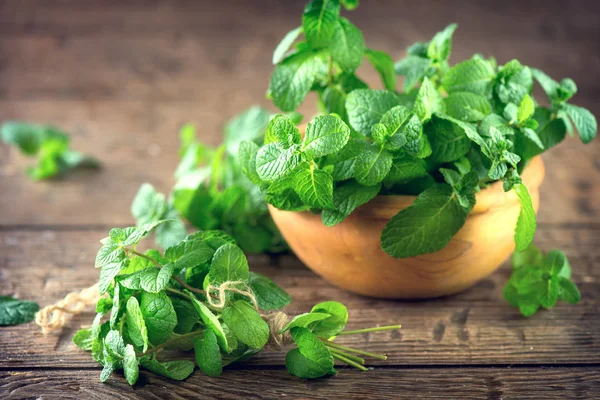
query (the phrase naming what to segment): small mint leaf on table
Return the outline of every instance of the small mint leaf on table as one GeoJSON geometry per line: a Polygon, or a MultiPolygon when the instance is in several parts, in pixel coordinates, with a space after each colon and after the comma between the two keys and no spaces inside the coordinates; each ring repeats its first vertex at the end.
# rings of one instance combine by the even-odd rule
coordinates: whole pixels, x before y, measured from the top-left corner
{"type": "Polygon", "coordinates": [[[5,326],[23,324],[31,321],[35,318],[35,314],[39,311],[39,307],[35,302],[19,300],[9,296],[0,296],[0,326],[5,326]]]}
{"type": "Polygon", "coordinates": [[[328,348],[320,341],[318,337],[305,328],[301,327],[296,327],[291,330],[292,338],[299,348],[289,351],[286,357],[286,367],[291,374],[301,378],[316,378],[331,374],[335,374],[334,363],[334,359],[328,348]]]}

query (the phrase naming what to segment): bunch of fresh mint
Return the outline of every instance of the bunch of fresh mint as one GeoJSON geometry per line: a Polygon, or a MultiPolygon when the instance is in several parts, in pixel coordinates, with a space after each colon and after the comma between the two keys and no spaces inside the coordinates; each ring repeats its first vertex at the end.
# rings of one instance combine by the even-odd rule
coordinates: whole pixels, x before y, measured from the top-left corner
{"type": "Polygon", "coordinates": [[[35,180],[49,179],[58,175],[62,175],[75,168],[98,168],[99,164],[96,160],[79,152],[69,149],[70,138],[67,134],[52,126],[36,125],[19,122],[5,122],[0,128],[0,138],[6,143],[17,147],[24,155],[32,157],[37,155],[38,161],[36,167],[29,167],[27,172],[30,177],[35,180]]]}
{"type": "MultiPolygon", "coordinates": [[[[220,229],[231,235],[245,252],[254,253],[275,253],[284,251],[287,247],[269,215],[264,196],[256,186],[251,183],[241,171],[236,155],[241,141],[262,142],[267,124],[272,116],[266,109],[254,106],[231,119],[225,126],[223,143],[215,148],[202,143],[196,137],[196,128],[189,124],[183,126],[180,132],[181,145],[180,152],[182,159],[175,173],[177,181],[168,198],[146,183],[141,186],[130,208],[139,226],[165,219],[173,220],[158,227],[156,231],[156,241],[159,246],[165,248],[177,243],[187,235],[183,219],[187,220],[195,227],[203,230],[220,229]]],[[[289,115],[298,122],[302,118],[298,113],[289,115]]]]}
{"type": "Polygon", "coordinates": [[[332,341],[339,335],[400,328],[398,326],[373,328],[356,331],[345,330],[348,314],[345,305],[332,301],[318,304],[308,313],[297,316],[288,323],[271,312],[290,304],[291,297],[267,277],[249,271],[247,258],[231,237],[220,231],[199,231],[161,252],[153,249],[140,253],[136,248],[141,239],[168,220],[145,225],[111,230],[96,257],[96,267],[101,268],[99,288],[101,294],[108,294],[98,301],[92,327],[78,331],[73,340],[81,349],[91,351],[93,359],[105,366],[99,378],[105,382],[114,371],[123,370],[126,379],[132,385],[137,382],[140,366],[162,376],[178,380],[186,379],[197,366],[208,376],[221,375],[224,367],[238,360],[244,360],[259,352],[273,339],[279,345],[288,331],[296,346],[287,353],[286,366],[290,373],[302,378],[315,378],[335,373],[334,358],[364,371],[365,361],[359,354],[381,359],[386,357],[342,346],[332,341]],[[170,354],[167,350],[195,351],[195,363],[178,353],[170,354]]]}
{"type": "Polygon", "coordinates": [[[269,203],[280,209],[293,211],[310,210],[321,214],[324,225],[331,226],[341,222],[358,207],[378,195],[395,194],[419,195],[413,205],[401,211],[389,221],[381,236],[382,249],[394,257],[411,257],[443,249],[463,225],[475,202],[475,193],[496,181],[502,181],[505,192],[513,190],[520,200],[521,209],[514,235],[517,251],[528,249],[536,232],[536,217],[530,196],[519,176],[532,158],[562,141],[574,124],[583,143],[589,143],[597,133],[597,120],[588,110],[568,103],[577,90],[575,83],[567,78],[558,83],[540,71],[523,65],[515,59],[499,67],[494,59],[478,55],[452,66],[448,63],[455,24],[450,25],[427,42],[419,42],[409,47],[408,56],[395,65],[396,72],[404,77],[404,92],[396,91],[391,58],[384,53],[366,49],[361,32],[340,14],[340,6],[349,2],[314,0],[306,6],[300,27],[287,34],[275,51],[273,61],[277,64],[271,78],[268,94],[282,111],[294,111],[311,91],[316,92],[323,115],[315,117],[306,127],[304,137],[291,119],[280,114],[270,121],[262,146],[252,142],[242,143],[239,154],[240,163],[248,178],[260,188],[269,203]],[[354,74],[365,57],[375,65],[383,80],[386,90],[372,90],[354,74]],[[550,99],[550,107],[540,106],[532,96],[534,79],[538,81],[550,99]]]}

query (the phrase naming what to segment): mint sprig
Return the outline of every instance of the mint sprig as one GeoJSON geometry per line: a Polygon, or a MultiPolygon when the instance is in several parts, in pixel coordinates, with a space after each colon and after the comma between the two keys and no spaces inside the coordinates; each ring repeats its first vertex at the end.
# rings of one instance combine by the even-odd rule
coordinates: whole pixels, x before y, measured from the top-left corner
{"type": "Polygon", "coordinates": [[[385,356],[343,346],[333,341],[337,335],[396,329],[400,326],[380,327],[356,331],[345,330],[349,312],[343,304],[332,301],[318,304],[308,313],[300,315],[288,322],[284,314],[273,314],[272,310],[281,309],[290,303],[291,297],[267,277],[250,272],[246,257],[231,237],[219,231],[201,231],[188,236],[162,252],[152,249],[142,253],[136,249],[141,239],[170,221],[161,221],[143,226],[111,229],[96,258],[96,266],[101,269],[100,291],[108,296],[99,300],[96,308],[97,314],[90,328],[79,330],[72,341],[83,350],[91,351],[94,359],[104,366],[99,379],[106,382],[114,371],[122,370],[128,383],[133,385],[138,381],[140,367],[176,380],[186,379],[194,371],[194,364],[186,359],[163,361],[161,356],[170,350],[195,351],[195,364],[208,376],[222,375],[224,367],[238,360],[243,360],[259,352],[269,343],[280,346],[295,343],[285,359],[289,373],[302,378],[315,378],[337,373],[332,362],[336,359],[362,370],[366,370],[364,356],[381,359],[385,356]]]}
{"type": "Polygon", "coordinates": [[[0,137],[3,142],[16,147],[25,155],[29,157],[38,157],[37,165],[27,169],[27,173],[33,180],[44,180],[63,175],[76,168],[98,168],[99,164],[97,160],[69,148],[70,137],[59,129],[52,126],[27,124],[22,122],[4,122],[0,128],[0,137]]]}

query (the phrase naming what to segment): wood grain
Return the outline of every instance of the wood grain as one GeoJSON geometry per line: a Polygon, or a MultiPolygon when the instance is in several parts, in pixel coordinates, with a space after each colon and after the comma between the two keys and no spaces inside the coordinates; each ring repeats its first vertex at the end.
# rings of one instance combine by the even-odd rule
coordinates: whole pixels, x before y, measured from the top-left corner
{"type": "MultiPolygon", "coordinates": [[[[541,248],[559,247],[565,251],[573,266],[575,280],[582,292],[583,302],[576,306],[561,304],[549,311],[543,311],[530,318],[523,318],[502,299],[502,290],[510,271],[508,265],[471,289],[455,296],[427,301],[400,302],[376,300],[357,296],[331,286],[308,270],[294,257],[251,256],[250,267],[272,278],[292,295],[294,302],[286,309],[290,315],[306,312],[317,302],[334,299],[345,303],[350,311],[350,328],[356,328],[399,323],[403,326],[400,331],[368,334],[341,338],[341,342],[375,352],[387,353],[389,360],[371,365],[470,365],[555,364],[600,363],[600,317],[599,313],[600,271],[595,267],[600,259],[598,229],[543,228],[535,239],[541,248]]],[[[0,261],[1,271],[0,292],[32,299],[44,305],[57,301],[71,291],[91,285],[97,281],[99,271],[92,267],[99,239],[106,235],[106,231],[0,230],[0,261]]],[[[44,336],[31,325],[4,327],[0,336],[0,367],[90,367],[94,365],[88,353],[79,350],[71,342],[72,335],[82,325],[90,325],[94,313],[88,312],[74,320],[61,336],[44,336]]],[[[284,365],[283,353],[267,352],[256,356],[250,363],[256,366],[284,365]]]]}
{"type": "Polygon", "coordinates": [[[282,397],[296,399],[414,399],[484,399],[498,400],[505,399],[593,399],[600,389],[600,370],[581,368],[550,368],[544,369],[522,368],[499,368],[413,369],[389,368],[360,373],[346,368],[340,370],[338,376],[312,381],[299,380],[280,370],[247,371],[243,370],[226,370],[222,377],[210,378],[197,371],[184,382],[174,382],[146,372],[141,373],[139,382],[133,389],[129,388],[123,377],[116,374],[104,384],[98,381],[100,369],[66,370],[61,371],[40,369],[8,372],[0,370],[0,397],[9,400],[32,398],[60,399],[186,399],[190,398],[205,399],[273,399],[282,397]]]}

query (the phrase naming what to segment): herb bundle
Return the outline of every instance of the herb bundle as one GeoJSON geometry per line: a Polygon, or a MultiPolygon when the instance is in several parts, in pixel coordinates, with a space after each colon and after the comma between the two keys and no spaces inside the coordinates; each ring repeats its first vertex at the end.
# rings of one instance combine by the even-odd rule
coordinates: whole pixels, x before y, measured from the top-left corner
{"type": "Polygon", "coordinates": [[[65,174],[76,168],[98,168],[99,164],[96,160],[79,152],[69,149],[70,138],[67,134],[56,128],[51,126],[36,125],[19,122],[5,122],[0,128],[0,136],[3,141],[18,148],[25,156],[38,156],[37,166],[28,168],[27,173],[33,180],[42,180],[65,174]]]}
{"type": "MultiPolygon", "coordinates": [[[[287,247],[269,215],[264,196],[256,186],[251,183],[241,171],[236,155],[241,141],[248,140],[258,143],[262,142],[267,124],[272,116],[266,109],[254,106],[231,119],[224,127],[224,142],[216,148],[200,142],[196,137],[196,128],[189,124],[183,126],[180,132],[181,145],[180,149],[181,161],[175,173],[177,181],[168,198],[146,183],[141,186],[130,208],[139,226],[165,219],[173,220],[156,228],[156,243],[164,249],[179,242],[187,235],[183,219],[187,220],[195,227],[202,230],[220,229],[231,235],[245,252],[256,253],[275,253],[284,251],[287,247]]],[[[298,122],[302,117],[295,113],[291,116],[298,122]]]]}
{"type": "Polygon", "coordinates": [[[288,322],[284,312],[274,312],[290,303],[291,297],[267,277],[249,271],[247,259],[231,237],[220,231],[200,231],[161,252],[151,249],[143,253],[136,250],[139,241],[167,220],[146,225],[112,230],[96,256],[96,267],[100,269],[99,293],[109,295],[99,299],[96,308],[97,314],[90,329],[79,330],[72,341],[82,349],[91,351],[93,358],[104,366],[100,379],[105,382],[114,371],[122,369],[128,382],[132,385],[137,381],[140,366],[162,376],[178,380],[187,379],[197,364],[201,371],[210,376],[220,375],[224,367],[234,362],[244,360],[259,352],[268,344],[280,346],[290,341],[297,345],[286,355],[286,365],[289,373],[302,378],[316,378],[335,373],[334,359],[365,371],[363,356],[381,359],[385,356],[338,345],[334,340],[339,335],[396,329],[400,326],[380,327],[354,331],[345,330],[348,314],[345,305],[333,301],[317,304],[310,312],[297,316],[288,322]],[[196,363],[185,359],[166,360],[161,358],[165,350],[194,351],[196,363]]]}
{"type": "Polygon", "coordinates": [[[317,94],[322,114],[307,124],[303,137],[296,125],[283,114],[271,119],[263,144],[241,143],[239,156],[242,169],[261,190],[270,204],[282,210],[297,211],[309,210],[321,214],[324,225],[331,226],[342,221],[358,207],[379,195],[418,195],[413,205],[400,211],[388,223],[381,235],[382,249],[393,257],[411,257],[443,249],[463,225],[476,200],[475,193],[501,180],[505,191],[514,191],[522,204],[514,235],[517,251],[525,250],[532,243],[536,228],[536,217],[530,196],[520,177],[530,160],[560,142],[576,128],[583,143],[589,143],[597,133],[597,121],[589,111],[568,102],[577,91],[575,83],[569,78],[556,82],[539,70],[525,66],[515,59],[499,67],[494,59],[476,55],[453,66],[448,63],[456,24],[450,25],[427,42],[419,42],[409,47],[407,56],[394,65],[385,53],[366,48],[361,31],[340,14],[340,1],[313,0],[305,7],[301,27],[289,32],[274,52],[275,67],[267,94],[282,111],[294,111],[311,91],[317,94]],[[384,82],[385,90],[372,90],[354,74],[365,57],[374,65],[384,82]],[[550,107],[540,105],[532,96],[534,79],[540,84],[550,100],[550,107]],[[404,77],[403,92],[396,91],[394,70],[404,77]]]}

